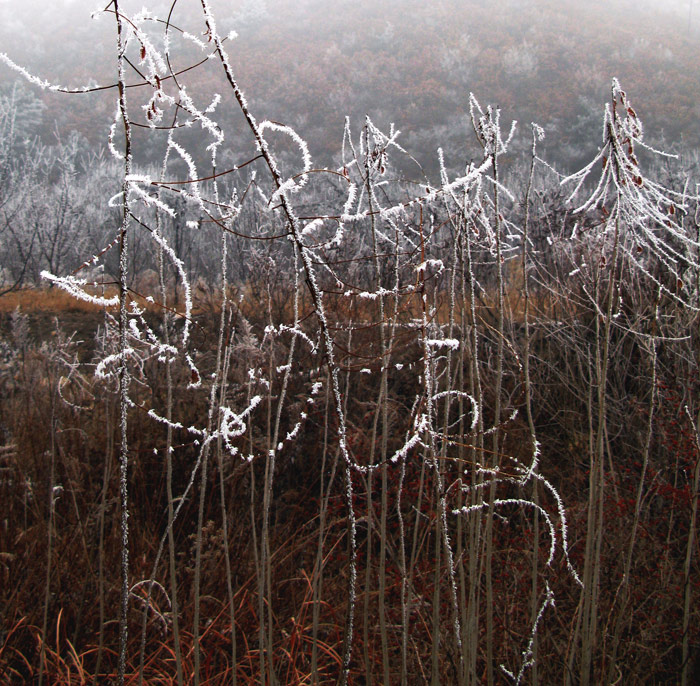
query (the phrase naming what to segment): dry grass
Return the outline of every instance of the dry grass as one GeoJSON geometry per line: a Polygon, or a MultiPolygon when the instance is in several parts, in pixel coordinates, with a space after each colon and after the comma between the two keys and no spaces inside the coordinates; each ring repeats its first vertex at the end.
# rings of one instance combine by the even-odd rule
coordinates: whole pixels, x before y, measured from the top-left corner
{"type": "MultiPolygon", "coordinates": [[[[103,309],[92,303],[77,299],[59,288],[24,288],[6,294],[0,298],[0,313],[9,313],[18,309],[23,312],[32,312],[59,313],[69,311],[99,312],[103,309]]],[[[105,294],[108,298],[113,294],[114,288],[112,291],[107,290],[105,294]]]]}
{"type": "MultiPolygon", "coordinates": [[[[54,352],[57,342],[48,329],[24,357],[0,373],[2,442],[13,446],[0,454],[0,496],[5,506],[0,534],[0,684],[36,682],[43,664],[44,684],[106,683],[116,672],[119,546],[116,469],[117,417],[111,389],[99,386],[87,373],[79,379],[91,397],[85,412],[59,402],[55,407],[53,441],[56,476],[64,491],[56,501],[47,634],[41,632],[47,554],[49,467],[52,443],[51,385],[64,371],[54,352]],[[104,557],[104,641],[99,679],[94,680],[100,627],[98,565],[100,511],[105,503],[104,557]],[[108,490],[101,492],[105,467],[108,490]]],[[[309,418],[297,443],[281,453],[271,515],[271,552],[273,653],[281,683],[300,686],[311,683],[313,574],[319,510],[318,495],[324,420],[321,404],[308,407],[309,418]]],[[[678,473],[660,465],[649,500],[659,510],[645,509],[644,542],[634,566],[635,621],[646,629],[618,658],[632,679],[655,673],[658,683],[673,683],[683,580],[680,572],[689,501],[681,476],[696,457],[691,440],[672,447],[674,414],[658,418],[670,425],[668,439],[660,428],[658,449],[681,461],[678,473]]],[[[235,462],[224,466],[236,619],[238,684],[263,684],[260,667],[256,553],[250,524],[260,528],[264,461],[249,466],[235,462]]],[[[130,418],[132,580],[149,579],[155,551],[164,528],[165,496],[164,435],[142,410],[157,406],[163,392],[162,369],[144,367],[145,381],[132,392],[139,405],[130,418]]],[[[533,535],[530,518],[509,511],[507,520],[497,519],[495,533],[496,659],[515,669],[529,630],[528,582],[533,535]]],[[[408,464],[401,497],[407,524],[418,529],[418,545],[410,611],[409,684],[430,681],[434,626],[431,618],[436,579],[446,579],[444,568],[436,578],[434,560],[435,498],[431,489],[419,496],[421,465],[417,460],[408,464]]],[[[211,464],[202,553],[202,684],[231,683],[231,628],[224,569],[217,467],[211,464]]],[[[318,639],[319,683],[335,683],[340,669],[346,613],[348,573],[347,524],[342,478],[331,487],[323,551],[325,563],[318,639]]],[[[367,521],[378,508],[368,500],[366,482],[359,477],[354,484],[359,556],[358,612],[349,683],[364,684],[365,668],[379,681],[383,672],[376,581],[364,588],[366,561],[372,554],[369,579],[377,580],[378,536],[369,548],[367,521]],[[367,598],[369,609],[366,625],[361,610],[367,598]]],[[[578,420],[575,436],[560,423],[540,418],[545,469],[560,486],[568,509],[572,560],[580,565],[586,525],[585,445],[578,420]]],[[[556,619],[548,616],[540,636],[541,683],[560,683],[565,652],[578,601],[576,590],[560,561],[554,569],[540,571],[557,595],[556,619]]],[[[175,530],[184,674],[193,673],[192,596],[197,499],[186,502],[175,530]]],[[[604,557],[613,579],[629,527],[636,472],[634,451],[618,451],[606,506],[612,526],[606,535],[604,557]]],[[[389,500],[386,602],[392,678],[397,681],[401,627],[398,523],[396,509],[400,467],[391,464],[387,474],[389,500]]],[[[349,370],[348,441],[357,461],[367,460],[377,378],[358,371],[372,362],[348,357],[344,362],[349,370]]],[[[173,631],[152,616],[149,622],[144,675],[148,684],[175,684],[173,631]]],[[[55,290],[18,292],[0,300],[3,312],[24,311],[44,323],[49,312],[65,323],[68,313],[84,306],[55,290]]],[[[337,322],[355,321],[353,351],[359,355],[376,353],[377,326],[358,326],[377,319],[376,304],[340,302],[333,312],[337,322]]],[[[187,375],[175,373],[176,412],[185,426],[200,423],[206,414],[206,389],[198,396],[186,391],[187,375]]],[[[453,683],[455,658],[450,649],[450,597],[446,586],[439,588],[441,649],[440,683],[453,683]]],[[[405,434],[407,390],[416,388],[420,364],[412,372],[406,364],[391,392],[396,436],[405,434]]],[[[204,351],[213,338],[220,298],[197,296],[195,338],[204,351]]],[[[548,398],[570,417],[577,411],[571,390],[555,384],[536,364],[533,374],[542,404],[548,398]]],[[[185,431],[175,434],[175,493],[182,493],[197,451],[185,431]]],[[[232,298],[260,339],[268,320],[268,308],[244,290],[244,299],[232,298]]],[[[131,619],[127,683],[137,684],[141,614],[135,601],[131,619]]],[[[503,452],[519,456],[527,441],[527,427],[516,421],[504,426],[503,452]]],[[[290,384],[290,398],[307,397],[314,359],[299,358],[299,374],[290,384]]],[[[416,353],[415,330],[408,330],[392,359],[406,361],[416,353]]],[[[604,586],[603,617],[616,613],[616,585],[604,586]]],[[[264,432],[256,425],[246,452],[265,453],[264,432]]],[[[233,355],[231,377],[246,380],[246,360],[233,355]]],[[[457,479],[457,459],[445,459],[446,480],[457,479]]],[[[279,317],[287,317],[289,298],[279,293],[279,317]]],[[[286,359],[286,340],[278,338],[275,359],[286,359]]],[[[416,316],[413,298],[405,299],[404,317],[416,316]]],[[[75,314],[85,320],[97,313],[90,305],[75,314]]],[[[64,386],[64,397],[79,398],[80,389],[64,386]]],[[[165,585],[167,569],[162,561],[156,576],[165,585]]],[[[448,504],[457,506],[457,488],[448,504]]],[[[485,364],[483,374],[487,386],[490,372],[485,364]]],[[[474,439],[464,436],[465,451],[474,439]]],[[[161,596],[159,610],[168,618],[161,596]]],[[[543,346],[540,356],[554,354],[543,346]]],[[[483,654],[477,666],[486,669],[483,654]]]]}

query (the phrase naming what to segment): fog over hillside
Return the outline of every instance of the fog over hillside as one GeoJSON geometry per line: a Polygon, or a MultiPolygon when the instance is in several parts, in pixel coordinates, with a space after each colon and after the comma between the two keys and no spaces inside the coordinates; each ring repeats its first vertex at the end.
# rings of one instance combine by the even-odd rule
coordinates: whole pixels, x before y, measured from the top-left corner
{"type": "MultiPolygon", "coordinates": [[[[414,1],[334,3],[333,9],[318,0],[290,3],[277,0],[219,0],[212,4],[226,30],[235,29],[239,35],[230,49],[241,84],[261,115],[293,125],[306,137],[321,162],[329,164],[340,143],[345,115],[358,125],[368,113],[383,128],[393,121],[402,132],[402,143],[430,167],[438,144],[448,150],[448,162],[462,164],[468,131],[464,114],[469,91],[502,108],[505,118],[539,122],[548,132],[548,148],[561,164],[574,164],[588,153],[579,148],[581,138],[590,139],[614,75],[639,103],[650,136],[657,142],[698,145],[698,126],[700,11],[694,12],[690,2],[553,2],[546,0],[514,0],[496,3],[479,0],[426,3],[414,1]]],[[[106,14],[91,21],[89,3],[66,0],[62,3],[4,1],[0,3],[0,43],[12,59],[42,77],[70,87],[114,82],[113,25],[106,14]]],[[[43,121],[43,137],[52,137],[54,130],[78,129],[94,145],[103,144],[113,96],[104,94],[55,98],[41,95],[47,105],[43,121]]],[[[204,30],[194,21],[199,3],[176,3],[171,22],[198,35],[204,30]]],[[[1,65],[0,87],[7,89],[18,76],[1,65]]],[[[175,56],[179,67],[202,57],[191,52],[175,56]]],[[[162,2],[157,7],[165,19],[172,3],[162,2]]],[[[203,73],[202,91],[217,87],[203,73]]],[[[126,3],[125,10],[137,9],[138,3],[126,3]]]]}

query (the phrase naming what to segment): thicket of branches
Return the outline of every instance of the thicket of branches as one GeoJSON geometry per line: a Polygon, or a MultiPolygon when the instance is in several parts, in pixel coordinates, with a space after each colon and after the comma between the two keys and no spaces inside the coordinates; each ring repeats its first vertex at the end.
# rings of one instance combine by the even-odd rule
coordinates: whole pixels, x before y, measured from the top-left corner
{"type": "MultiPolygon", "coordinates": [[[[0,100],[3,136],[1,222],[5,291],[43,280],[94,308],[95,339],[80,343],[56,319],[54,336],[34,339],[27,314],[13,313],[2,342],[2,406],[0,574],[4,580],[0,664],[6,682],[233,683],[692,683],[698,643],[697,501],[700,464],[697,315],[700,262],[698,200],[692,166],[645,147],[641,122],[617,81],[603,113],[599,153],[579,173],[563,178],[536,154],[544,132],[534,124],[521,130],[470,95],[467,116],[484,155],[453,174],[441,164],[441,179],[399,180],[395,169],[411,163],[397,131],[347,122],[337,169],[315,169],[304,141],[283,123],[256,120],[245,99],[208,1],[201,0],[202,25],[178,27],[175,2],[168,17],[124,14],[115,0],[104,10],[115,19],[117,82],[109,161],[81,156],[78,139],[36,150],[14,135],[20,100],[0,100]],[[172,70],[173,57],[184,42],[201,46],[204,69],[222,69],[230,90],[204,103],[193,102],[186,85],[198,71],[172,70]],[[217,124],[217,110],[237,106],[257,152],[229,169],[218,164],[229,133],[217,124]],[[142,170],[134,163],[139,145],[162,145],[162,167],[142,170]],[[529,140],[529,160],[513,166],[507,152],[516,135],[529,140]],[[196,151],[179,136],[192,126],[201,131],[196,151]],[[118,164],[121,184],[110,190],[118,164]]],[[[24,73],[35,85],[70,92],[24,73]]]]}

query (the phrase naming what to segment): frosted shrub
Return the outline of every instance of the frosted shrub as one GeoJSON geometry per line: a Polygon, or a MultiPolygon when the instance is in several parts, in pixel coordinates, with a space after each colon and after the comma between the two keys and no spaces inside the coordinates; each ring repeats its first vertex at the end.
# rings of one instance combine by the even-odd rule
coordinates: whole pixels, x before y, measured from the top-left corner
{"type": "MultiPolygon", "coordinates": [[[[106,453],[99,501],[90,502],[89,527],[96,529],[100,623],[94,670],[98,678],[157,680],[159,669],[181,684],[221,678],[260,683],[411,683],[419,672],[433,683],[475,684],[578,677],[588,684],[607,657],[600,617],[610,612],[616,655],[626,626],[602,584],[610,489],[618,489],[610,409],[613,345],[632,330],[621,315],[627,278],[632,271],[677,307],[696,307],[698,237],[692,233],[690,185],[671,191],[643,175],[637,153],[644,146],[641,123],[616,81],[604,115],[602,148],[589,165],[561,182],[573,204],[562,208],[558,189],[542,188],[546,172],[536,150],[545,132],[533,124],[527,177],[512,185],[503,168],[519,134],[515,123],[503,128],[500,111],[470,96],[465,104],[482,156],[455,173],[447,169],[443,150],[437,151],[439,179],[399,180],[398,168],[418,169],[393,124],[382,130],[368,117],[358,129],[346,120],[337,169],[317,169],[306,141],[285,123],[257,119],[237,80],[231,45],[238,29],[265,21],[264,8],[245,7],[228,27],[220,26],[208,0],[201,0],[201,13],[189,24],[176,2],[165,17],[125,13],[119,1],[108,5],[117,30],[115,103],[107,145],[122,182],[101,200],[110,218],[85,246],[79,222],[63,242],[86,251],[76,269],[64,253],[42,265],[45,282],[106,313],[92,366],[66,355],[60,408],[86,423],[100,410],[99,447],[85,439],[85,453],[106,453]],[[570,512],[561,493],[571,491],[566,460],[583,443],[579,462],[588,461],[586,501],[570,512]],[[108,631],[117,591],[106,553],[110,534],[119,544],[119,644],[115,666],[108,631]],[[576,399],[579,440],[558,411],[538,406],[549,390],[576,399]],[[253,151],[248,159],[232,159],[235,130],[222,110],[234,101],[253,151]],[[201,94],[198,69],[216,70],[227,92],[201,94]],[[187,48],[201,56],[196,69],[173,72],[174,57],[187,48]],[[159,165],[138,165],[140,144],[161,152],[159,165]],[[545,436],[553,424],[570,447],[557,452],[545,436]],[[112,503],[118,503],[119,535],[109,533],[112,503]],[[119,454],[118,497],[111,457],[119,454]]],[[[641,514],[656,418],[657,337],[637,321],[639,337],[652,355],[652,389],[640,402],[647,414],[635,515],[641,514]]],[[[528,43],[505,50],[504,66],[524,77],[538,68],[528,43]]],[[[49,560],[65,502],[81,508],[68,479],[60,480],[65,493],[49,512],[49,560]]],[[[86,202],[71,184],[76,156],[64,149],[64,207],[86,202]]],[[[51,597],[46,591],[40,674],[48,662],[51,597]]],[[[75,91],[46,83],[3,56],[3,60],[39,88],[75,91]]],[[[35,235],[44,249],[52,225],[43,221],[35,235]]]]}

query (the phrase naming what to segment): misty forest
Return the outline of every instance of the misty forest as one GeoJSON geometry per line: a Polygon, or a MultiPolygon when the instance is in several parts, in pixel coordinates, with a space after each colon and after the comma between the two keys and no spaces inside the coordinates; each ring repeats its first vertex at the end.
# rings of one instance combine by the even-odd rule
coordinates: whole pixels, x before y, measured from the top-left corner
{"type": "Polygon", "coordinates": [[[1,2],[0,93],[0,683],[305,685],[700,684],[700,581],[698,505],[700,466],[700,9],[691,2],[476,0],[352,2],[261,0],[113,0],[90,15],[85,2],[1,2]]]}

